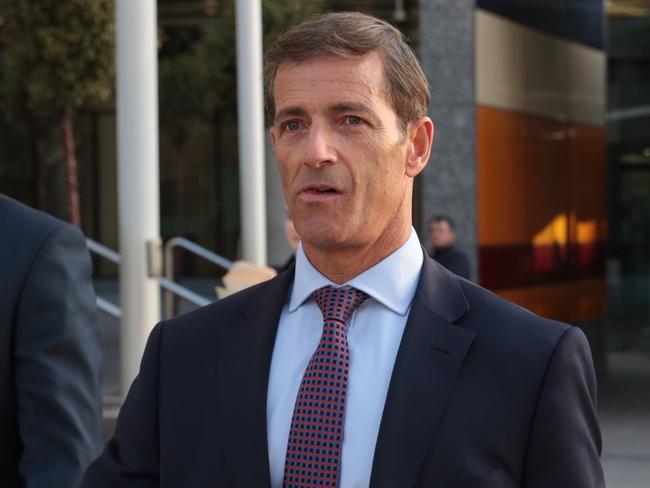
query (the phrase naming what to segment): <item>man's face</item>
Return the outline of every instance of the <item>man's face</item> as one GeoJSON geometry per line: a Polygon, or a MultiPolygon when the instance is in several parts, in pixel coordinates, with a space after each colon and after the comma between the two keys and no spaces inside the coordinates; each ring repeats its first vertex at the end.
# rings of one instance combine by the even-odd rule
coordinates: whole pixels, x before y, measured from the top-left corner
{"type": "Polygon", "coordinates": [[[412,177],[407,162],[413,144],[401,128],[397,117],[386,97],[382,61],[375,52],[366,56],[355,58],[323,57],[295,64],[286,62],[278,69],[274,89],[276,114],[271,133],[289,214],[306,248],[311,247],[321,250],[362,248],[376,242],[383,234],[403,231],[411,223],[410,204],[412,177]]]}
{"type": "Polygon", "coordinates": [[[433,247],[437,249],[443,249],[452,245],[455,240],[455,233],[447,221],[442,220],[440,221],[431,223],[429,229],[429,239],[433,247]]]}

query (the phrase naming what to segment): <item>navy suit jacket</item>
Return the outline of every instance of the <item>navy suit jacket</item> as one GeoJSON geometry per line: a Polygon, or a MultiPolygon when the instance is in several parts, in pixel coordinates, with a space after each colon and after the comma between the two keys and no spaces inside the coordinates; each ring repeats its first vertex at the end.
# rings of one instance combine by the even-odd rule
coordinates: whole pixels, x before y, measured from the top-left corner
{"type": "Polygon", "coordinates": [[[95,298],[91,280],[91,265],[83,236],[77,228],[0,195],[0,486],[4,488],[20,487],[67,488],[76,486],[87,466],[101,450],[101,377],[102,353],[95,298]]]}
{"type": "MultiPolygon", "coordinates": [[[[601,442],[594,404],[596,389],[592,360],[585,337],[579,329],[538,317],[445,270],[427,255],[395,364],[380,427],[372,469],[371,486],[379,488],[422,487],[449,488],[591,488],[604,485],[599,457],[601,442]]],[[[272,280],[248,289],[196,311],[156,325],[149,339],[139,373],[119,414],[115,435],[86,474],[83,487],[268,487],[270,483],[267,443],[266,404],[269,370],[278,321],[293,281],[293,267],[272,280]]]]}

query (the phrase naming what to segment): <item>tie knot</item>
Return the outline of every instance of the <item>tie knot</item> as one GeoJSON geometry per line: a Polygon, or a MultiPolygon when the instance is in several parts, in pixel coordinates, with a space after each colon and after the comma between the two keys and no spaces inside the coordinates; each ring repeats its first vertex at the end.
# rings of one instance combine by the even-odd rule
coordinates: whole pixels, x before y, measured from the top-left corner
{"type": "Polygon", "coordinates": [[[341,287],[326,286],[315,291],[312,295],[321,310],[324,320],[336,320],[346,324],[354,311],[369,296],[356,288],[347,286],[341,287]]]}

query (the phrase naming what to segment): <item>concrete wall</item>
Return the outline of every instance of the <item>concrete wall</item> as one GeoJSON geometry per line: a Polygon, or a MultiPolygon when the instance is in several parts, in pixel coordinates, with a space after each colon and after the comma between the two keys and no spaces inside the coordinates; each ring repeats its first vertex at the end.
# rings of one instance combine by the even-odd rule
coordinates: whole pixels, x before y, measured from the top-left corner
{"type": "MultiPolygon", "coordinates": [[[[435,214],[448,214],[456,223],[459,248],[468,253],[472,267],[473,277],[477,278],[477,223],[475,93],[474,19],[474,0],[420,0],[420,28],[419,57],[428,80],[432,96],[429,113],[433,120],[436,128],[433,151],[428,166],[420,177],[421,193],[421,219],[419,228],[425,229],[426,221],[435,214]]],[[[427,239],[423,233],[421,239],[427,239]]]]}

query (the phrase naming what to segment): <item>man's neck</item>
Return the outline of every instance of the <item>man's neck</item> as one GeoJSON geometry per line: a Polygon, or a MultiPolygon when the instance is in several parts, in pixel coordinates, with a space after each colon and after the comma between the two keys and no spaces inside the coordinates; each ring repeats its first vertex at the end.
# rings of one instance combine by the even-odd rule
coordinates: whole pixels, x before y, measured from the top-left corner
{"type": "Polygon", "coordinates": [[[303,249],[312,266],[334,283],[343,284],[367,270],[384,259],[402,246],[408,240],[411,230],[410,225],[397,235],[388,237],[383,234],[375,241],[365,246],[343,248],[339,249],[320,249],[303,242],[303,249]]]}

